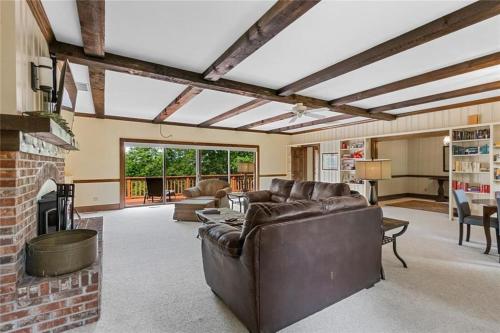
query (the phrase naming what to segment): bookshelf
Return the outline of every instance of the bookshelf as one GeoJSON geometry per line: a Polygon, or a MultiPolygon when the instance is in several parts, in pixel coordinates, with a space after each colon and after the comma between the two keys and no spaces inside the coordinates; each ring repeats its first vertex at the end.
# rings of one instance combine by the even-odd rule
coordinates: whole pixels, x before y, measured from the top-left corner
{"type": "MultiPolygon", "coordinates": [[[[471,199],[478,198],[486,198],[491,197],[495,187],[500,187],[500,183],[496,184],[493,181],[494,168],[493,157],[493,138],[495,134],[493,125],[484,125],[480,126],[470,126],[459,128],[454,128],[450,130],[450,198],[454,197],[451,192],[454,189],[463,189],[471,199]]],[[[471,204],[471,209],[474,214],[481,214],[481,207],[478,205],[471,204]]],[[[452,217],[453,210],[456,206],[454,200],[450,200],[450,217],[452,217]]],[[[498,161],[500,162],[500,149],[495,149],[499,152],[498,161]]],[[[500,131],[497,133],[500,141],[500,131]]],[[[500,170],[500,163],[498,166],[500,170]]]]}
{"type": "Polygon", "coordinates": [[[340,182],[347,183],[352,190],[357,191],[366,197],[368,187],[367,182],[356,178],[355,164],[356,160],[363,160],[369,157],[369,151],[365,148],[369,146],[369,139],[363,139],[342,140],[340,141],[339,154],[340,165],[339,172],[340,182]]]}

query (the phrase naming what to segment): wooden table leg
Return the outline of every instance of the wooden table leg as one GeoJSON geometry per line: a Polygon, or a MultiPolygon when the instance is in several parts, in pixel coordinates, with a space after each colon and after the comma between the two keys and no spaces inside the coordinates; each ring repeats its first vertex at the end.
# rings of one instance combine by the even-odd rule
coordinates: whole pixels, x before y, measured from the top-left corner
{"type": "Polygon", "coordinates": [[[491,246],[490,222],[490,217],[494,212],[486,206],[483,206],[483,224],[486,240],[486,248],[484,254],[489,254],[491,246]]]}
{"type": "Polygon", "coordinates": [[[447,200],[444,194],[445,193],[444,188],[444,180],[442,179],[437,179],[438,185],[438,193],[437,195],[436,202],[446,202],[447,200]]]}

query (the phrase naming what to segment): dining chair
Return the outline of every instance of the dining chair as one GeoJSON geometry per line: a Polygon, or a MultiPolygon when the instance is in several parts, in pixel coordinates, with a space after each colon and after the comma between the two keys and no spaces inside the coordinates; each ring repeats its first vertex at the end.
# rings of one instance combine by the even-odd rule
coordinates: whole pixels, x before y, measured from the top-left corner
{"type": "MultiPolygon", "coordinates": [[[[463,224],[467,225],[466,241],[469,242],[470,238],[470,225],[483,226],[483,216],[473,215],[472,216],[470,207],[466,193],[462,190],[453,190],[453,193],[457,207],[458,218],[459,226],[459,245],[462,245],[463,235],[463,224]]],[[[498,234],[498,217],[490,217],[490,226],[496,229],[498,234]]],[[[497,196],[497,204],[500,198],[497,196]]],[[[498,242],[498,235],[497,240],[498,242]]]]}

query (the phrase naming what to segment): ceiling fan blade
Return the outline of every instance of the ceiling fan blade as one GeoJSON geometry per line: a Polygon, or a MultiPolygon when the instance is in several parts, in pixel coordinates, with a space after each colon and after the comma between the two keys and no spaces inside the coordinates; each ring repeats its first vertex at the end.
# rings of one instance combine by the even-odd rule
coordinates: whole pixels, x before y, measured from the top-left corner
{"type": "Polygon", "coordinates": [[[304,114],[305,116],[317,119],[322,119],[326,117],[324,116],[323,115],[312,112],[308,112],[304,114]]]}
{"type": "Polygon", "coordinates": [[[289,124],[294,123],[298,118],[298,116],[296,115],[294,116],[290,119],[289,124]]]}

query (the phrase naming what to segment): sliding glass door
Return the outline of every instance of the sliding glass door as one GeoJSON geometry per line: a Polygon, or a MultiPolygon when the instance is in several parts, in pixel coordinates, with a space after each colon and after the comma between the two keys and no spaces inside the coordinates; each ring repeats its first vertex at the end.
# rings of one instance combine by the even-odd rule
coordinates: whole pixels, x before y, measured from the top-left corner
{"type": "Polygon", "coordinates": [[[234,192],[255,190],[256,172],[256,150],[251,148],[221,147],[169,144],[125,143],[125,154],[124,158],[125,164],[125,194],[124,202],[125,206],[135,206],[168,203],[184,199],[183,194],[184,189],[195,186],[202,180],[209,179],[220,179],[228,182],[234,192]]]}

